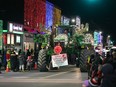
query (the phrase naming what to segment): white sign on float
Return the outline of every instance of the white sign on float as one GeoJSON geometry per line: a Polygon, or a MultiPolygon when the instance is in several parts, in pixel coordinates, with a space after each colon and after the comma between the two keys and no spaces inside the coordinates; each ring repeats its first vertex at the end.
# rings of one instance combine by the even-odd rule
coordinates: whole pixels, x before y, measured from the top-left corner
{"type": "Polygon", "coordinates": [[[69,64],[68,63],[67,54],[65,52],[64,54],[54,55],[52,55],[52,66],[55,67],[65,66],[69,64]]]}

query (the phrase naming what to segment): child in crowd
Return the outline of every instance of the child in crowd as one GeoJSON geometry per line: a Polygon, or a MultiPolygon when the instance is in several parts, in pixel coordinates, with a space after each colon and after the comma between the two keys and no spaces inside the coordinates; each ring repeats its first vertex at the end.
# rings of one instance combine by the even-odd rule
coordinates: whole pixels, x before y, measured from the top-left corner
{"type": "Polygon", "coordinates": [[[32,66],[32,61],[33,61],[31,56],[28,56],[27,61],[27,69],[30,71],[32,67],[31,64],[32,66]]]}

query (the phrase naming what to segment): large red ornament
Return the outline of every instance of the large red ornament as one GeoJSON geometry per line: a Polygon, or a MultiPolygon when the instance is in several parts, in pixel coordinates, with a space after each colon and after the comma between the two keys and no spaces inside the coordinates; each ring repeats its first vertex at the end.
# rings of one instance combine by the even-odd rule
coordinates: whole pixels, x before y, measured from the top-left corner
{"type": "Polygon", "coordinates": [[[60,54],[62,51],[62,47],[60,46],[56,46],[54,47],[54,51],[56,54],[60,54]]]}

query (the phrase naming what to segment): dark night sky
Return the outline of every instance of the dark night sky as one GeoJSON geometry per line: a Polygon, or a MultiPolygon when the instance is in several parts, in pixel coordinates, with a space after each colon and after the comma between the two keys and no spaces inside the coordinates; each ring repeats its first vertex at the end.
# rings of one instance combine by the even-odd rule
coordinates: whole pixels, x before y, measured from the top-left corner
{"type": "MultiPolygon", "coordinates": [[[[115,32],[116,34],[115,22],[116,24],[116,0],[47,0],[53,3],[62,10],[62,14],[68,17],[77,15],[81,17],[82,23],[84,23],[88,22],[90,25],[90,30],[92,30],[92,31],[97,29],[98,30],[104,31],[103,32],[103,34],[106,35],[110,34],[112,38],[112,39],[116,41],[115,32]]],[[[24,8],[23,10],[24,5],[23,4],[23,0],[0,0],[1,1],[0,4],[0,19],[3,19],[13,21],[19,23],[23,23],[23,14],[24,8]]]]}
{"type": "Polygon", "coordinates": [[[115,22],[116,24],[116,0],[47,0],[53,3],[59,7],[60,9],[61,7],[62,13],[63,14],[67,16],[72,16],[79,15],[81,17],[82,21],[82,23],[88,22],[90,25],[90,30],[99,30],[103,31],[103,34],[106,38],[106,35],[110,34],[113,40],[116,41],[116,36],[115,32],[116,34],[116,29],[115,24],[116,26],[115,22]]]}

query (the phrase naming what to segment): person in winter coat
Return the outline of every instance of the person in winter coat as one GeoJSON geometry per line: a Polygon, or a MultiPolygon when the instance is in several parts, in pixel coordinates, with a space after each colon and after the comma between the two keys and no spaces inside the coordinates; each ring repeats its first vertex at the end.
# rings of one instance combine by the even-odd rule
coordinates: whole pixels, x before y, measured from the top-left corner
{"type": "Polygon", "coordinates": [[[30,71],[32,68],[32,61],[33,61],[31,56],[28,56],[27,61],[27,69],[30,71]]]}
{"type": "Polygon", "coordinates": [[[21,52],[18,57],[19,63],[19,69],[20,71],[24,71],[24,60],[25,56],[23,52],[21,52]]]}
{"type": "Polygon", "coordinates": [[[112,76],[113,72],[113,66],[111,64],[107,63],[102,66],[102,71],[101,69],[103,76],[101,86],[102,87],[116,87],[114,86],[113,85],[111,80],[112,80],[111,74],[112,76]]]}
{"type": "Polygon", "coordinates": [[[111,55],[113,55],[112,62],[114,73],[116,73],[116,52],[112,52],[114,53],[111,55]]]}
{"type": "Polygon", "coordinates": [[[28,48],[27,51],[25,53],[24,66],[24,70],[28,69],[27,68],[27,62],[28,56],[32,55],[31,54],[28,48]]]}
{"type": "Polygon", "coordinates": [[[7,50],[6,57],[7,65],[10,70],[11,68],[11,63],[10,54],[10,50],[7,50]]]}
{"type": "Polygon", "coordinates": [[[16,64],[17,66],[17,57],[15,52],[14,51],[13,49],[11,52],[10,61],[11,59],[11,68],[15,73],[16,70],[16,66],[17,68],[16,64]]]}
{"type": "Polygon", "coordinates": [[[96,54],[96,55],[91,67],[91,73],[90,77],[89,82],[91,86],[89,87],[94,86],[92,87],[96,86],[99,86],[101,83],[101,77],[102,79],[101,74],[101,67],[103,63],[103,58],[101,54],[97,53],[96,54]]]}
{"type": "Polygon", "coordinates": [[[116,52],[113,52],[111,56],[112,56],[112,60],[109,61],[111,62],[107,62],[107,63],[103,65],[101,70],[103,75],[103,79],[101,85],[101,87],[116,87],[116,52]]]}

